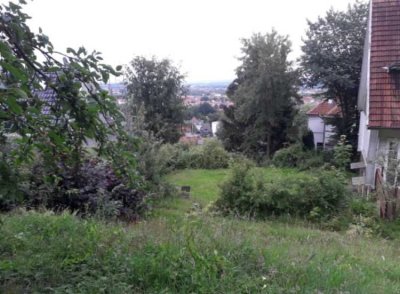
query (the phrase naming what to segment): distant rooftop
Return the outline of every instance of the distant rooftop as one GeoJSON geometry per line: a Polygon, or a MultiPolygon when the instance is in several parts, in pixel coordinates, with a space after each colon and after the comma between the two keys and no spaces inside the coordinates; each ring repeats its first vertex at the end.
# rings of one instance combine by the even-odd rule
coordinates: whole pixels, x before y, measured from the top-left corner
{"type": "Polygon", "coordinates": [[[332,100],[324,100],[309,111],[308,110],[307,115],[313,116],[328,117],[333,117],[339,115],[341,112],[340,107],[332,100]]]}

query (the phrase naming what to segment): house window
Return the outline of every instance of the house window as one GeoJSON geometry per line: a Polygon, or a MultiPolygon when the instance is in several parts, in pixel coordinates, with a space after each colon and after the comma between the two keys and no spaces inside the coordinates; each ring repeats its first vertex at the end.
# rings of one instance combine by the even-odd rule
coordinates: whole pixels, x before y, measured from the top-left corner
{"type": "Polygon", "coordinates": [[[398,179],[398,163],[399,165],[398,157],[398,153],[399,143],[395,141],[391,141],[389,142],[388,155],[387,163],[386,176],[386,181],[389,185],[394,187],[397,186],[398,179]]]}

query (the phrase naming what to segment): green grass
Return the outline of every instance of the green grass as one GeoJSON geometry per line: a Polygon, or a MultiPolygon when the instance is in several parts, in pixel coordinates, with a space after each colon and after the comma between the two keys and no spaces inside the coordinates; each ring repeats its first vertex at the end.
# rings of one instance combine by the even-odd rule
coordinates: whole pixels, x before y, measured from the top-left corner
{"type": "MultiPolygon", "coordinates": [[[[375,238],[368,238],[354,234],[328,232],[304,226],[273,221],[252,221],[208,216],[202,213],[185,214],[195,202],[205,205],[218,196],[218,185],[230,172],[226,170],[186,170],[171,175],[167,178],[176,185],[190,185],[193,190],[189,199],[169,199],[160,204],[153,217],[136,224],[107,224],[93,219],[82,220],[68,212],[58,216],[51,213],[19,212],[0,216],[0,293],[313,293],[400,293],[400,249],[398,242],[375,238]]],[[[279,177],[296,171],[291,170],[265,169],[266,179],[279,177]]]]}
{"type": "Polygon", "coordinates": [[[189,169],[172,173],[166,179],[180,190],[180,186],[190,186],[191,188],[190,196],[188,198],[180,197],[172,199],[168,199],[161,201],[156,204],[156,209],[153,214],[156,216],[173,217],[182,217],[187,212],[188,212],[196,206],[204,207],[209,203],[217,199],[219,190],[219,184],[223,182],[228,176],[230,172],[226,169],[214,170],[198,170],[189,169]]]}
{"type": "MultiPolygon", "coordinates": [[[[190,197],[187,199],[182,198],[168,199],[157,204],[157,209],[154,213],[158,216],[173,217],[182,216],[183,212],[189,212],[197,203],[201,207],[205,207],[211,202],[217,200],[219,192],[219,186],[230,174],[230,170],[226,169],[210,170],[196,169],[186,169],[188,170],[177,171],[171,174],[166,179],[175,186],[179,188],[182,186],[190,186],[191,190],[190,197]]],[[[264,168],[260,168],[267,181],[284,177],[287,175],[295,173],[299,173],[300,172],[292,169],[264,168]]]]}
{"type": "Polygon", "coordinates": [[[215,201],[218,195],[218,185],[224,181],[229,174],[229,170],[225,169],[213,170],[197,170],[189,169],[187,170],[179,171],[172,174],[168,176],[167,180],[176,186],[191,186],[192,189],[191,194],[191,198],[196,201],[204,205],[211,201],[215,201]]]}
{"type": "Polygon", "coordinates": [[[155,219],[130,226],[105,224],[92,220],[83,221],[67,213],[58,216],[47,213],[26,213],[3,216],[3,223],[0,229],[0,293],[7,293],[239,293],[400,293],[400,250],[396,243],[383,240],[363,238],[359,236],[350,236],[272,222],[254,222],[199,216],[171,221],[155,219]]]}

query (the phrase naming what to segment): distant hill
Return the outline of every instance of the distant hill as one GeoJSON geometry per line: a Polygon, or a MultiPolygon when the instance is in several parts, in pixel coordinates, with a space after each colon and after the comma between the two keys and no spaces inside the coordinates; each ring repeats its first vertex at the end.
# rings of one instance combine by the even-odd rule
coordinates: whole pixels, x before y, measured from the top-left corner
{"type": "Polygon", "coordinates": [[[228,86],[232,81],[230,80],[224,80],[220,81],[205,81],[188,83],[188,85],[195,87],[223,87],[227,88],[228,86]]]}
{"type": "Polygon", "coordinates": [[[225,94],[227,88],[231,82],[232,81],[225,80],[223,81],[204,81],[200,82],[188,83],[187,85],[189,88],[189,94],[192,95],[206,95],[212,93],[225,94]]]}

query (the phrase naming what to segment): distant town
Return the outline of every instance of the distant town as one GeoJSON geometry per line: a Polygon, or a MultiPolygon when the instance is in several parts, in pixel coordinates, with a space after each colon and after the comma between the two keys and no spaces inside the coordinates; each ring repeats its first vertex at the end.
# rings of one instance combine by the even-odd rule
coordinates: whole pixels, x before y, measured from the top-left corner
{"type": "MultiPolygon", "coordinates": [[[[211,137],[216,137],[220,124],[220,116],[223,112],[223,109],[234,104],[226,95],[227,89],[231,81],[212,81],[208,82],[203,82],[187,84],[187,94],[182,97],[185,106],[187,107],[185,120],[179,129],[182,135],[179,141],[182,143],[192,145],[202,145],[204,142],[204,138],[211,137]]],[[[313,131],[316,138],[323,137],[324,139],[316,140],[315,144],[319,146],[322,144],[325,146],[326,138],[332,136],[329,129],[320,131],[322,125],[319,118],[315,118],[315,114],[312,110],[322,104],[324,99],[318,96],[325,90],[319,87],[309,88],[305,87],[301,87],[298,94],[300,95],[302,103],[301,107],[308,116],[308,127],[313,131]]],[[[119,105],[124,105],[127,100],[127,90],[124,83],[112,83],[101,86],[106,90],[116,98],[119,105]]]]}
{"type": "MultiPolygon", "coordinates": [[[[233,104],[226,95],[226,90],[230,82],[231,81],[224,81],[220,82],[214,82],[192,83],[187,85],[188,91],[187,95],[183,97],[184,104],[189,107],[198,106],[206,102],[217,110],[222,110],[224,106],[229,106],[233,104]]],[[[127,92],[126,87],[123,83],[111,83],[109,84],[104,84],[103,89],[108,91],[112,95],[117,98],[119,104],[124,104],[126,99],[125,97],[127,92]]]]}
{"type": "MultiPolygon", "coordinates": [[[[209,82],[193,83],[187,84],[188,91],[186,96],[183,97],[184,103],[187,107],[201,106],[201,104],[208,103],[217,111],[234,104],[226,95],[226,91],[231,81],[219,81],[217,82],[209,82]]],[[[299,91],[302,101],[304,105],[316,105],[321,99],[317,96],[324,91],[319,87],[311,88],[301,87],[299,91]]],[[[108,91],[112,95],[117,98],[118,104],[124,104],[126,101],[126,96],[127,90],[124,83],[111,83],[102,85],[103,89],[108,91]]]]}

